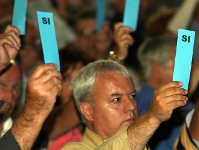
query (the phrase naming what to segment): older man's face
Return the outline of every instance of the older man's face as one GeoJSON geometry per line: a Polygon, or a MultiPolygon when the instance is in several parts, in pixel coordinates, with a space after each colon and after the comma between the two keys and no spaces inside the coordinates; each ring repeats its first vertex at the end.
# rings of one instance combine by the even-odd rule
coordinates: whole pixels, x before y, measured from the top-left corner
{"type": "Polygon", "coordinates": [[[137,108],[137,104],[135,98],[135,89],[132,81],[130,78],[126,78],[119,74],[117,74],[113,72],[108,72],[104,73],[101,73],[97,78],[94,85],[93,90],[94,95],[93,100],[93,104],[91,104],[91,118],[89,119],[89,123],[88,127],[93,131],[105,139],[109,138],[110,137],[120,129],[126,126],[127,126],[135,120],[138,116],[137,108]]]}
{"type": "Polygon", "coordinates": [[[0,123],[2,123],[10,116],[13,111],[18,99],[19,99],[21,88],[21,84],[22,80],[21,73],[19,69],[16,65],[12,65],[11,67],[2,74],[0,76],[0,99],[6,100],[4,101],[6,102],[4,105],[0,110],[0,123]]]}

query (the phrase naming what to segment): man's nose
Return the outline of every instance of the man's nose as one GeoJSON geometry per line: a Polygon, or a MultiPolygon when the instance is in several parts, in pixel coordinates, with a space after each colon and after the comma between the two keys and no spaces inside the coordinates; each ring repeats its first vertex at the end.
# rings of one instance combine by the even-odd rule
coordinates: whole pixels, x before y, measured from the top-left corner
{"type": "Polygon", "coordinates": [[[128,110],[132,111],[136,109],[137,107],[137,103],[135,99],[126,98],[125,106],[126,110],[126,111],[130,111],[128,110]]]}

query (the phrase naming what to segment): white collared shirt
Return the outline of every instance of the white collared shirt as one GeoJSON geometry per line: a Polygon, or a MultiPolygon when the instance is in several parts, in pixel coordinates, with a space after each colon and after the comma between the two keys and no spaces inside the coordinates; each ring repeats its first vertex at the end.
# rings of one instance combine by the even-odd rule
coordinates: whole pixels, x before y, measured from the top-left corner
{"type": "Polygon", "coordinates": [[[12,127],[13,123],[13,121],[11,117],[10,117],[4,122],[3,127],[3,129],[1,133],[1,137],[12,127]]]}

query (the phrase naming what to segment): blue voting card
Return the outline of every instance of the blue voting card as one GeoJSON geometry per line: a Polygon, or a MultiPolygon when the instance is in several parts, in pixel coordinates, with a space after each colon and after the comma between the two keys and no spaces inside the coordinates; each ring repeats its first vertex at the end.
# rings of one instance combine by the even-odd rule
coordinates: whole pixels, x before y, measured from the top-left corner
{"type": "Polygon", "coordinates": [[[139,14],[140,0],[126,0],[125,5],[123,20],[123,25],[129,27],[135,31],[136,31],[137,27],[138,17],[139,14]]]}
{"type": "Polygon", "coordinates": [[[190,76],[192,61],[193,52],[195,37],[195,33],[196,32],[183,29],[179,29],[178,32],[178,38],[177,43],[175,60],[174,67],[173,77],[173,81],[179,81],[183,83],[182,89],[183,88],[187,90],[188,90],[188,88],[190,76]]]}
{"type": "Polygon", "coordinates": [[[13,14],[12,21],[12,25],[16,27],[20,30],[20,35],[24,35],[25,33],[26,18],[27,4],[28,0],[15,0],[14,5],[13,14]]]}
{"type": "Polygon", "coordinates": [[[96,15],[96,22],[97,20],[96,25],[96,29],[95,27],[96,31],[97,31],[103,28],[102,27],[102,26],[104,22],[105,18],[105,13],[106,1],[104,0],[97,0],[97,4],[96,15]]]}
{"type": "Polygon", "coordinates": [[[52,13],[48,12],[45,12],[37,11],[38,22],[40,34],[42,45],[43,52],[44,56],[44,62],[47,63],[53,63],[57,65],[58,66],[57,70],[60,71],[60,64],[58,48],[57,43],[55,30],[54,26],[54,22],[52,13]]]}

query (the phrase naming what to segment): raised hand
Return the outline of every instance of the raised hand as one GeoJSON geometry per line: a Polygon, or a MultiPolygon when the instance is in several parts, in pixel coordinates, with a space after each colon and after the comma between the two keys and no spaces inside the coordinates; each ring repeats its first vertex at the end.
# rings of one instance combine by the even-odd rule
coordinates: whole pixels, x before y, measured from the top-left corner
{"type": "Polygon", "coordinates": [[[157,119],[157,121],[161,123],[161,122],[166,121],[170,118],[174,109],[178,107],[183,106],[185,105],[188,99],[186,95],[188,94],[188,91],[179,87],[183,86],[181,82],[169,82],[167,83],[166,83],[161,86],[155,91],[152,103],[150,110],[152,116],[157,119]]]}
{"type": "Polygon", "coordinates": [[[45,115],[47,116],[52,109],[56,100],[56,98],[60,93],[62,89],[61,80],[62,78],[60,72],[59,72],[56,70],[57,66],[53,64],[43,64],[36,68],[36,69],[30,77],[27,83],[26,96],[26,102],[25,106],[28,109],[32,110],[33,114],[36,113],[38,114],[37,117],[40,114],[45,115]]]}
{"type": "Polygon", "coordinates": [[[17,28],[10,25],[8,25],[4,32],[5,33],[0,34],[0,72],[3,69],[9,64],[10,60],[15,58],[18,53],[19,48],[20,50],[21,44],[21,43],[19,35],[20,32],[19,31],[17,28]]]}
{"type": "Polygon", "coordinates": [[[42,64],[36,68],[30,77],[27,83],[26,98],[26,102],[23,110],[21,114],[17,119],[13,125],[11,130],[21,149],[24,150],[31,149],[32,146],[35,140],[39,133],[44,121],[51,111],[53,107],[56,100],[56,98],[60,93],[62,89],[61,80],[62,78],[60,73],[56,70],[57,66],[53,64],[42,64]]]}
{"type": "Polygon", "coordinates": [[[116,45],[114,46],[116,46],[115,53],[119,58],[123,60],[127,57],[128,53],[128,49],[129,45],[132,45],[134,41],[132,36],[129,34],[133,32],[133,30],[128,27],[123,26],[122,23],[117,23],[116,25],[115,23],[114,29],[113,38],[116,45]]]}

